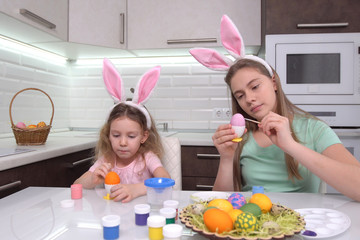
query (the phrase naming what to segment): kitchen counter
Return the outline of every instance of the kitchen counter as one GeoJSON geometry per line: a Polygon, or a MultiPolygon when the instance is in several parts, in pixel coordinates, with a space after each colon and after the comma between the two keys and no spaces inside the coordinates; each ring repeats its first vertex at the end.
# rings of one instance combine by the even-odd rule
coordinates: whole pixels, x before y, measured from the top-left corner
{"type": "Polygon", "coordinates": [[[69,133],[60,132],[62,133],[50,133],[46,142],[44,145],[34,146],[21,146],[17,145],[14,137],[8,137],[0,138],[0,148],[4,150],[25,149],[33,150],[28,152],[11,155],[0,157],[0,171],[32,163],[67,154],[95,147],[97,141],[97,137],[87,136],[76,136],[80,133],[67,132],[69,133]]]}
{"type": "MultiPolygon", "coordinates": [[[[34,146],[18,146],[13,135],[11,134],[3,134],[0,138],[0,148],[5,151],[8,150],[12,151],[22,149],[33,151],[9,155],[0,157],[0,171],[36,162],[63,155],[87,149],[95,148],[98,136],[97,132],[93,130],[81,131],[71,131],[66,129],[64,130],[54,130],[50,133],[46,142],[44,145],[34,146]]],[[[175,137],[179,139],[181,145],[202,146],[213,146],[212,138],[213,132],[188,132],[172,131],[168,132],[160,132],[161,136],[175,137]]]]}

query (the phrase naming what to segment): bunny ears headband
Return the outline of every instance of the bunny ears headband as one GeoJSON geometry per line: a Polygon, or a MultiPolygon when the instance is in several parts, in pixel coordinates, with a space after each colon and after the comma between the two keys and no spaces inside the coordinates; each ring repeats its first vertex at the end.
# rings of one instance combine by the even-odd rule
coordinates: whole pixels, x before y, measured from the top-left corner
{"type": "MultiPolygon", "coordinates": [[[[236,60],[243,59],[249,59],[261,63],[268,71],[271,77],[273,76],[273,72],[271,68],[267,62],[260,58],[256,56],[249,55],[245,55],[245,46],[242,37],[239,32],[235,25],[227,15],[223,15],[221,22],[220,32],[222,44],[227,50],[236,60]]],[[[233,61],[215,50],[204,48],[194,48],[190,50],[191,55],[200,63],[206,67],[213,70],[222,71],[227,71],[234,63],[233,61]]]]}
{"type": "Polygon", "coordinates": [[[103,77],[106,88],[108,92],[114,100],[116,104],[115,106],[120,103],[124,103],[128,105],[132,106],[138,109],[145,115],[148,129],[152,128],[151,127],[151,120],[150,115],[143,105],[146,101],[147,102],[156,85],[160,75],[160,66],[155,67],[146,72],[140,79],[137,84],[132,101],[126,101],[125,90],[123,85],[123,81],[120,75],[114,66],[109,60],[105,58],[103,62],[103,77]]]}

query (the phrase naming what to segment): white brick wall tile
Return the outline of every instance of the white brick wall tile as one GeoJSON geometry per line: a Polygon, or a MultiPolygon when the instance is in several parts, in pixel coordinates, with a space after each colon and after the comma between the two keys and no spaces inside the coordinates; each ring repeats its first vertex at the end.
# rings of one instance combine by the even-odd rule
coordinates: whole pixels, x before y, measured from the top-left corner
{"type": "Polygon", "coordinates": [[[173,109],[174,107],[172,101],[172,99],[164,99],[154,98],[150,98],[148,102],[145,104],[148,109],[155,109],[153,110],[160,109],[173,109]]]}
{"type": "Polygon", "coordinates": [[[151,113],[155,119],[168,120],[190,120],[190,114],[191,114],[189,110],[155,110],[155,113],[151,112],[151,113]]]}
{"type": "Polygon", "coordinates": [[[209,127],[209,122],[205,121],[173,121],[173,127],[176,129],[208,129],[209,127]]]}
{"type": "Polygon", "coordinates": [[[163,98],[175,98],[180,97],[178,98],[190,97],[190,88],[182,87],[171,88],[169,87],[157,87],[154,91],[153,95],[150,97],[163,98]]]}
{"type": "Polygon", "coordinates": [[[45,62],[40,59],[32,57],[32,56],[25,55],[21,55],[21,64],[26,67],[37,69],[47,70],[48,64],[49,64],[48,61],[45,61],[45,62]]]}
{"type": "Polygon", "coordinates": [[[210,80],[209,76],[175,76],[173,79],[173,85],[176,86],[208,86],[210,81],[210,80]]]}
{"type": "Polygon", "coordinates": [[[20,60],[20,55],[16,54],[15,52],[9,51],[4,48],[0,46],[0,61],[2,62],[6,62],[15,64],[19,64],[20,60]]]}
{"type": "Polygon", "coordinates": [[[214,112],[210,109],[206,109],[202,110],[201,109],[199,110],[192,110],[191,113],[191,120],[196,120],[194,121],[203,120],[211,120],[212,118],[212,112],[214,112]]]}
{"type": "Polygon", "coordinates": [[[174,108],[179,109],[188,109],[205,108],[209,107],[209,103],[208,99],[198,98],[183,98],[179,99],[174,99],[174,108]]]}
{"type": "Polygon", "coordinates": [[[191,90],[191,97],[195,98],[198,97],[222,97],[226,95],[227,94],[227,90],[226,87],[223,87],[218,86],[214,87],[192,87],[191,90]]]}
{"type": "Polygon", "coordinates": [[[225,74],[220,74],[216,75],[211,75],[210,78],[210,82],[212,86],[218,86],[225,87],[223,86],[227,87],[227,83],[226,85],[224,78],[225,80],[225,74]]]}
{"type": "Polygon", "coordinates": [[[26,68],[18,65],[8,64],[6,64],[5,67],[5,77],[20,80],[25,80],[32,81],[34,80],[35,70],[30,68],[26,68]]]}

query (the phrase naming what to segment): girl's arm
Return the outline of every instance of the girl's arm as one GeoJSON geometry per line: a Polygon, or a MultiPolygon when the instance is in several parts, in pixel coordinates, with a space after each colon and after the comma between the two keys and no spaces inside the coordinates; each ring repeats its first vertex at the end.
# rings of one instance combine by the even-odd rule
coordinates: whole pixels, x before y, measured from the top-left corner
{"type": "Polygon", "coordinates": [[[287,118],[283,117],[271,112],[262,120],[259,126],[265,134],[269,137],[271,141],[284,151],[290,155],[300,163],[321,179],[345,195],[355,200],[360,201],[360,162],[340,143],[329,146],[321,153],[315,151],[304,146],[293,139],[290,132],[289,122],[287,118]]]}
{"type": "Polygon", "coordinates": [[[154,177],[159,178],[171,178],[169,174],[165,168],[163,167],[159,167],[155,169],[154,174],[153,172],[154,177]]]}
{"type": "Polygon", "coordinates": [[[82,186],[86,189],[90,189],[94,188],[98,185],[103,183],[105,178],[107,174],[110,170],[111,168],[111,164],[109,163],[104,163],[102,164],[93,171],[95,172],[88,171],[86,172],[79,178],[73,183],[78,184],[82,184],[82,186]]]}
{"type": "Polygon", "coordinates": [[[360,164],[350,152],[341,144],[335,144],[330,146],[323,151],[322,154],[316,152],[294,141],[284,150],[321,179],[333,187],[340,192],[352,199],[360,202],[360,164]]]}
{"type": "Polygon", "coordinates": [[[234,191],[233,178],[233,161],[235,152],[238,145],[237,143],[230,141],[238,136],[235,133],[230,124],[226,124],[218,127],[217,131],[214,134],[212,138],[215,146],[220,154],[220,161],[218,171],[214,185],[213,190],[228,191],[234,191]]]}
{"type": "MultiPolygon", "coordinates": [[[[129,202],[134,199],[141,196],[146,195],[147,191],[146,186],[142,183],[138,183],[136,184],[119,184],[111,188],[111,192],[110,196],[114,201],[129,202]]],[[[161,178],[159,177],[166,178],[170,178],[170,174],[166,171],[164,167],[159,167],[155,169],[154,174],[153,172],[154,177],[161,178]]]]}

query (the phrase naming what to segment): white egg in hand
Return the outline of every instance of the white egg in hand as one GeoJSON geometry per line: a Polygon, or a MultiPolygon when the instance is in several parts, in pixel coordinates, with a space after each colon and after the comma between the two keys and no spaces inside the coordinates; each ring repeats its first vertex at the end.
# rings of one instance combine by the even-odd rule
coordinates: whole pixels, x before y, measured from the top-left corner
{"type": "Polygon", "coordinates": [[[237,134],[237,138],[233,139],[232,141],[237,142],[239,142],[243,139],[241,138],[244,133],[245,129],[245,120],[241,113],[236,113],[236,114],[232,116],[230,123],[231,124],[233,129],[234,129],[236,134],[237,134]]]}

